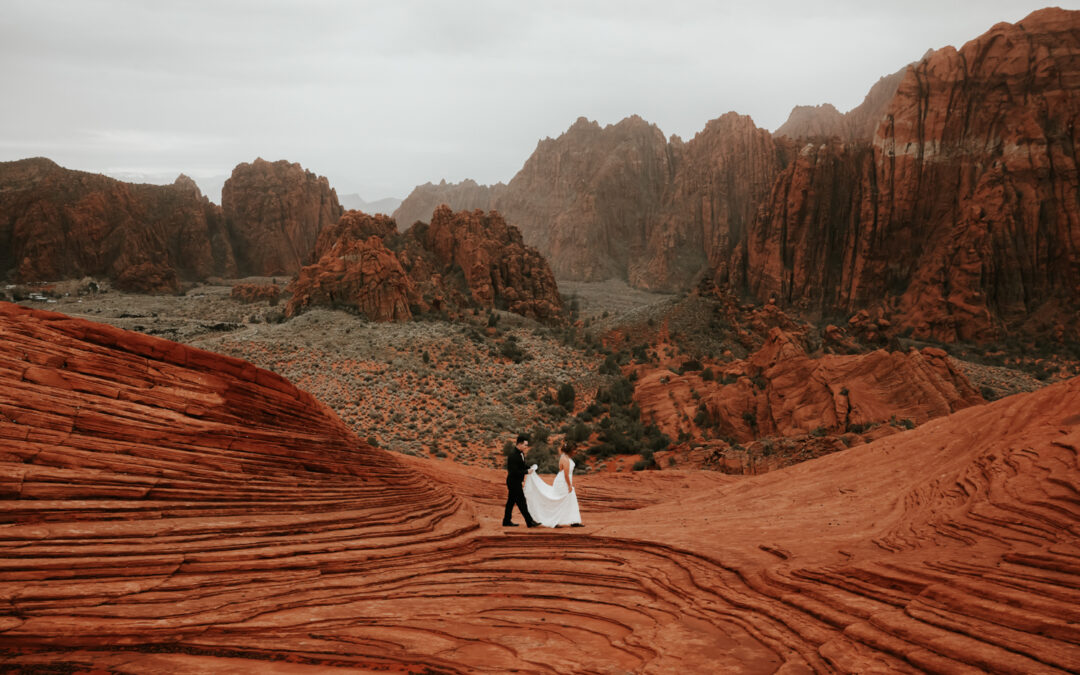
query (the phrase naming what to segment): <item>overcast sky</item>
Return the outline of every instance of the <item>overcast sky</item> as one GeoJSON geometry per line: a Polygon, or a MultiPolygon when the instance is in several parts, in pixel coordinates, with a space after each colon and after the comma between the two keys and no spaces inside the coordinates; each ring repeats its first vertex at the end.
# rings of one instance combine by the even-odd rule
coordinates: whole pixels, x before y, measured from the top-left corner
{"type": "Polygon", "coordinates": [[[830,102],[843,112],[859,104],[876,79],[920,58],[927,49],[961,45],[1001,21],[1016,22],[1044,4],[1023,0],[789,1],[612,1],[518,2],[511,0],[437,2],[251,1],[0,0],[0,161],[44,155],[69,168],[115,174],[188,174],[208,184],[243,161],[288,159],[328,178],[339,194],[358,192],[366,199],[405,197],[416,183],[471,178],[485,184],[510,180],[543,137],[557,137],[581,115],[607,125],[634,113],[687,140],[709,120],[731,110],[750,115],[759,126],[772,130],[782,124],[793,106],[830,102]]]}

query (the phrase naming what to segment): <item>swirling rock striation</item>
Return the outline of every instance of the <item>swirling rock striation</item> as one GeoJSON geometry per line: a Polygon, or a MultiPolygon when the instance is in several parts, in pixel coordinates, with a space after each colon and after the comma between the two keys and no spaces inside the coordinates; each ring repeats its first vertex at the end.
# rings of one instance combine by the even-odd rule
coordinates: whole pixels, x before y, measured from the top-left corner
{"type": "Polygon", "coordinates": [[[1077,604],[1080,581],[1080,378],[943,417],[905,433],[752,479],[676,472],[580,477],[585,530],[516,531],[499,528],[502,472],[396,456],[362,443],[326,408],[276,375],[231,358],[65,316],[0,303],[0,492],[0,665],[9,670],[144,672],[349,669],[397,672],[688,672],[704,668],[726,672],[1074,672],[1080,667],[1077,604]]]}

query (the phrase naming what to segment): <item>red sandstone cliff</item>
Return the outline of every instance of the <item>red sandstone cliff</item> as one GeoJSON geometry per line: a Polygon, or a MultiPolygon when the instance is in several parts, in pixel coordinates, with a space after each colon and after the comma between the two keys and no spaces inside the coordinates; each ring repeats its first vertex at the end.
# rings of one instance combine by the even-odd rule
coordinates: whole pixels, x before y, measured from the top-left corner
{"type": "Polygon", "coordinates": [[[406,320],[416,311],[456,311],[468,306],[503,309],[539,319],[553,318],[561,312],[561,299],[551,270],[536,250],[524,245],[519,230],[507,224],[497,212],[463,211],[455,213],[444,205],[436,209],[429,224],[421,222],[400,234],[393,219],[350,211],[341,220],[321,233],[315,248],[316,264],[304,267],[292,287],[293,297],[286,310],[290,316],[312,306],[349,307],[375,320],[406,320]]]}
{"type": "Polygon", "coordinates": [[[140,291],[176,291],[179,282],[215,275],[233,275],[236,271],[231,245],[225,232],[221,209],[202,196],[192,180],[183,175],[171,186],[129,184],[100,175],[65,169],[45,158],[0,163],[0,274],[7,273],[17,282],[47,281],[88,276],[109,277],[121,289],[140,291]]]}
{"type": "Polygon", "coordinates": [[[320,231],[338,220],[343,213],[336,194],[325,177],[318,176],[296,164],[282,160],[271,163],[259,158],[250,164],[242,163],[235,168],[222,189],[222,207],[240,275],[266,276],[295,274],[309,261],[320,231]]]}
{"type": "Polygon", "coordinates": [[[649,227],[659,213],[662,196],[673,170],[667,142],[659,129],[634,115],[606,128],[581,117],[558,139],[543,139],[497,201],[498,210],[521,229],[526,242],[538,249],[549,260],[556,277],[575,280],[597,280],[626,276],[629,266],[645,256],[649,227]]]}
{"type": "Polygon", "coordinates": [[[998,338],[1009,326],[1030,328],[1044,334],[1055,323],[1066,322],[1066,334],[1080,336],[1077,311],[1080,294],[1080,185],[1074,129],[1080,125],[1080,13],[1053,9],[1038,11],[1016,25],[1002,23],[958,50],[949,47],[932,53],[906,71],[871,147],[836,144],[804,146],[795,162],[782,172],[747,241],[746,287],[760,298],[774,294],[781,301],[843,314],[865,308],[891,319],[894,330],[943,341],[983,341],[998,338]]]}

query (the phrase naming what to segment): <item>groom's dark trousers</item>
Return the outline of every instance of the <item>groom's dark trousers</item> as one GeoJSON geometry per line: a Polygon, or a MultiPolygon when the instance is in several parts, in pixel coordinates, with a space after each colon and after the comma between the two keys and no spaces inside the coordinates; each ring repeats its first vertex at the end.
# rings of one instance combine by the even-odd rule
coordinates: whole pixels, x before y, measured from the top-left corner
{"type": "Polygon", "coordinates": [[[506,481],[508,492],[503,521],[503,526],[512,523],[512,511],[515,504],[530,527],[534,522],[529,513],[523,490],[522,484],[527,471],[525,460],[521,452],[515,448],[507,457],[507,476],[506,481]]]}

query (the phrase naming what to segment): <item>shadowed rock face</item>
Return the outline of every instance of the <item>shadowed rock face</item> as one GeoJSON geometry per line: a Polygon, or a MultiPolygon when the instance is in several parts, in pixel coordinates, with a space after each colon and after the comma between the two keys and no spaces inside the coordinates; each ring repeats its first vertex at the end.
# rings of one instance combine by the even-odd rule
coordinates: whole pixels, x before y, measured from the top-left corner
{"type": "Polygon", "coordinates": [[[844,314],[872,306],[891,318],[895,330],[942,341],[984,341],[998,338],[1004,324],[1019,324],[1031,319],[1071,322],[1070,332],[1080,330],[1075,318],[1080,289],[1080,222],[1076,147],[1072,133],[1080,113],[1080,13],[1045,9],[1015,25],[1002,23],[958,51],[949,47],[931,54],[907,70],[871,146],[841,144],[807,145],[780,175],[749,239],[746,287],[757,296],[844,314]]]}
{"type": "Polygon", "coordinates": [[[338,220],[343,212],[336,194],[325,177],[318,176],[296,164],[282,160],[271,163],[260,158],[249,164],[239,164],[225,183],[222,192],[222,203],[240,274],[246,276],[293,275],[309,261],[320,231],[338,220]]]}
{"type": "Polygon", "coordinates": [[[519,230],[507,224],[497,212],[465,211],[454,213],[445,204],[436,209],[429,224],[421,222],[399,235],[393,219],[350,211],[337,224],[322,231],[315,248],[316,264],[304,268],[292,288],[293,295],[286,312],[291,316],[311,306],[347,307],[378,321],[408,320],[415,310],[456,311],[468,306],[503,309],[542,320],[559,315],[562,305],[553,276],[544,259],[534,249],[524,246],[519,230]]]}
{"type": "Polygon", "coordinates": [[[0,163],[0,274],[9,273],[16,282],[50,281],[87,276],[106,277],[125,290],[156,292],[178,290],[178,282],[215,275],[235,275],[236,269],[230,244],[225,232],[221,209],[202,196],[192,180],[183,175],[171,186],[129,184],[99,175],[65,169],[48,160],[39,158],[0,163]]]}
{"type": "Polygon", "coordinates": [[[670,471],[579,477],[584,529],[547,531],[500,529],[503,472],[393,455],[360,442],[329,410],[282,379],[238,360],[68,317],[0,303],[0,511],[0,603],[0,662],[9,670],[114,670],[118,672],[251,671],[286,665],[292,671],[344,668],[393,671],[689,672],[706,663],[722,672],[1075,672],[1080,666],[1076,629],[1080,564],[1076,495],[1080,486],[1080,379],[964,410],[879,441],[754,478],[670,471]]]}

